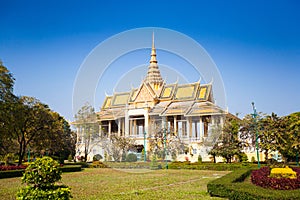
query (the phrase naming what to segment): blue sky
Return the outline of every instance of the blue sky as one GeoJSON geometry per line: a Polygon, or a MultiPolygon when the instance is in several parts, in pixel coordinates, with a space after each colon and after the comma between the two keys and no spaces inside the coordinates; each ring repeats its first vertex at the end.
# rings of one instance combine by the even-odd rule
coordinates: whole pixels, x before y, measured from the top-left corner
{"type": "MultiPolygon", "coordinates": [[[[71,121],[73,116],[72,105],[72,99],[73,85],[80,66],[88,54],[101,42],[114,35],[129,29],[144,27],[161,27],[178,31],[194,39],[206,49],[218,67],[223,79],[227,96],[227,104],[230,112],[243,115],[252,112],[251,104],[254,100],[258,111],[266,113],[274,112],[280,115],[286,115],[300,110],[300,81],[299,77],[300,67],[300,3],[296,1],[245,1],[131,1],[33,1],[1,0],[0,5],[0,58],[4,64],[14,75],[16,79],[14,92],[19,95],[35,96],[71,121]]],[[[136,54],[139,60],[148,62],[149,56],[146,51],[136,54]]],[[[168,55],[158,52],[158,61],[168,64],[168,55]]],[[[106,91],[111,94],[114,85],[105,85],[106,91]]],[[[100,96],[95,109],[98,110],[102,103],[100,96]]]]}

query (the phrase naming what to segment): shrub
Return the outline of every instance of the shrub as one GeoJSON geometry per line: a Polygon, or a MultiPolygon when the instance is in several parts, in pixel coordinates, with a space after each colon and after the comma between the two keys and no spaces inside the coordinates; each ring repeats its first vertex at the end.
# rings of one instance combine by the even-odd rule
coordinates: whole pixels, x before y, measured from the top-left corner
{"type": "Polygon", "coordinates": [[[198,162],[201,163],[202,163],[202,156],[200,155],[198,155],[198,162]]]}
{"type": "Polygon", "coordinates": [[[285,178],[296,179],[297,177],[296,172],[292,170],[292,169],[287,166],[284,168],[272,168],[270,173],[270,177],[273,178],[285,178]]]}
{"type": "Polygon", "coordinates": [[[73,158],[71,154],[68,156],[68,162],[72,162],[73,158]]]}
{"type": "Polygon", "coordinates": [[[22,179],[22,183],[27,183],[26,187],[19,190],[17,194],[17,200],[26,199],[51,199],[55,200],[59,199],[63,200],[67,200],[71,198],[71,193],[70,188],[64,185],[55,185],[55,183],[61,179],[61,171],[59,167],[59,163],[51,158],[46,156],[45,157],[38,159],[34,162],[29,164],[24,173],[22,179]]]}
{"type": "Polygon", "coordinates": [[[248,155],[247,157],[246,153],[242,152],[239,154],[238,155],[239,162],[247,162],[248,160],[248,155]]]}
{"type": "Polygon", "coordinates": [[[137,156],[133,153],[129,153],[126,158],[126,161],[129,162],[136,162],[137,160],[137,156]]]}
{"type": "Polygon", "coordinates": [[[90,166],[89,164],[89,168],[107,168],[107,165],[106,165],[100,161],[93,161],[93,162],[90,166]]]}
{"type": "Polygon", "coordinates": [[[93,156],[93,161],[98,161],[104,158],[99,154],[97,154],[93,156]]]}

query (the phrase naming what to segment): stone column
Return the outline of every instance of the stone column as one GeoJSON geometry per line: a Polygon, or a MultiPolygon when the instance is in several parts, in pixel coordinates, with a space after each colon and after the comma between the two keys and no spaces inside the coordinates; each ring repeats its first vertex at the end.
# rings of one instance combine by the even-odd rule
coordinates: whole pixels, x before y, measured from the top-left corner
{"type": "Polygon", "coordinates": [[[129,135],[129,124],[130,126],[129,121],[128,111],[126,108],[125,113],[125,117],[124,122],[125,130],[124,128],[125,134],[124,133],[125,137],[128,137],[129,135]]]}
{"type": "Polygon", "coordinates": [[[177,119],[175,115],[174,118],[174,133],[177,135],[178,134],[177,129],[177,119]]]}
{"type": "Polygon", "coordinates": [[[103,136],[102,135],[102,126],[100,121],[99,128],[99,137],[103,136]]]}
{"type": "Polygon", "coordinates": [[[204,136],[203,129],[203,123],[201,115],[200,117],[199,124],[200,130],[199,131],[199,135],[200,139],[204,136]]]}
{"type": "Polygon", "coordinates": [[[118,136],[122,135],[120,134],[121,132],[121,119],[119,117],[118,122],[118,136]]]}
{"type": "Polygon", "coordinates": [[[109,120],[108,129],[108,137],[112,136],[111,135],[111,120],[109,120]]]}

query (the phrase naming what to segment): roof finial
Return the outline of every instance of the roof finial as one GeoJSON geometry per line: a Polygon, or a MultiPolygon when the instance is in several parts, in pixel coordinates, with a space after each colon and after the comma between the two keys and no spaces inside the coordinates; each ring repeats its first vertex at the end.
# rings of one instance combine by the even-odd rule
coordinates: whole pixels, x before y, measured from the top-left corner
{"type": "Polygon", "coordinates": [[[151,56],[150,63],[157,63],[156,56],[155,42],[154,39],[154,33],[153,31],[152,38],[152,45],[151,56]]]}

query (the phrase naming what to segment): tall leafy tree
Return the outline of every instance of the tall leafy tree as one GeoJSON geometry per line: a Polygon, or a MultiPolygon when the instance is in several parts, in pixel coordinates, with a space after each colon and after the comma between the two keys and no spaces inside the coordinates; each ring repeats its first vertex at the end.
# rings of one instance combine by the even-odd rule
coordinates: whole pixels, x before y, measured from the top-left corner
{"type": "Polygon", "coordinates": [[[121,158],[126,158],[126,156],[129,150],[135,150],[135,143],[133,139],[122,136],[118,136],[117,133],[112,133],[110,137],[111,138],[105,137],[101,138],[101,145],[108,155],[113,156],[111,157],[115,160],[113,161],[121,161],[121,158]]]}
{"type": "Polygon", "coordinates": [[[286,162],[295,159],[297,155],[297,153],[299,157],[300,143],[300,112],[297,112],[284,117],[282,117],[281,122],[279,125],[280,130],[283,130],[278,133],[277,141],[278,145],[278,150],[281,154],[286,162]]]}
{"type": "Polygon", "coordinates": [[[285,125],[282,123],[284,123],[280,117],[279,117],[274,113],[270,114],[272,115],[268,115],[258,121],[259,131],[259,144],[260,150],[264,152],[266,160],[267,158],[268,160],[269,153],[276,150],[278,147],[278,140],[277,138],[282,131],[284,132],[285,125]]]}
{"type": "Polygon", "coordinates": [[[79,135],[78,136],[80,139],[79,143],[80,142],[84,149],[84,158],[86,162],[88,154],[92,151],[92,150],[95,145],[99,144],[100,140],[99,135],[99,126],[97,122],[97,116],[95,112],[93,107],[88,103],[85,104],[85,105],[81,107],[81,108],[75,116],[75,123],[73,123],[80,131],[79,135]]]}
{"type": "Polygon", "coordinates": [[[221,137],[218,142],[217,142],[209,153],[211,155],[215,157],[216,156],[220,156],[224,158],[225,158],[227,163],[230,163],[234,155],[239,155],[241,152],[243,146],[241,141],[239,138],[240,122],[238,118],[236,117],[226,117],[225,122],[223,129],[223,131],[221,137]]]}
{"type": "Polygon", "coordinates": [[[185,148],[185,144],[183,142],[178,136],[178,135],[173,132],[173,130],[159,129],[158,127],[158,129],[154,131],[151,135],[148,136],[148,140],[147,144],[149,148],[149,153],[153,155],[153,154],[161,158],[165,159],[165,155],[170,155],[175,158],[178,154],[183,152],[185,148]]]}
{"type": "Polygon", "coordinates": [[[8,130],[9,126],[8,127],[9,122],[8,117],[10,110],[11,105],[16,101],[16,97],[13,94],[13,87],[15,79],[14,79],[12,74],[9,71],[3,64],[0,60],[0,154],[4,155],[10,152],[13,148],[14,147],[13,142],[10,137],[8,130]]]}
{"type": "Polygon", "coordinates": [[[11,108],[10,116],[8,116],[10,121],[8,130],[12,138],[16,140],[18,147],[19,164],[21,164],[24,157],[30,145],[34,145],[33,141],[39,136],[47,133],[52,128],[49,125],[54,121],[50,114],[50,110],[47,105],[43,104],[38,100],[32,97],[21,96],[18,100],[11,108]]]}
{"type": "Polygon", "coordinates": [[[76,137],[75,133],[71,130],[68,122],[61,116],[56,112],[50,111],[48,116],[52,119],[48,125],[49,128],[45,129],[45,130],[44,134],[38,135],[34,140],[34,147],[37,152],[45,152],[50,155],[54,155],[59,157],[62,159],[67,159],[68,155],[75,155],[75,149],[76,137]]]}
{"type": "Polygon", "coordinates": [[[14,78],[12,74],[3,64],[0,59],[0,102],[9,101],[15,98],[15,97],[13,94],[13,87],[15,79],[14,78]]]}

